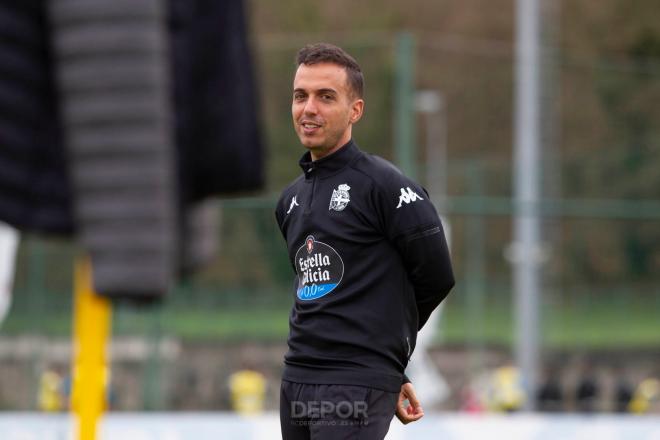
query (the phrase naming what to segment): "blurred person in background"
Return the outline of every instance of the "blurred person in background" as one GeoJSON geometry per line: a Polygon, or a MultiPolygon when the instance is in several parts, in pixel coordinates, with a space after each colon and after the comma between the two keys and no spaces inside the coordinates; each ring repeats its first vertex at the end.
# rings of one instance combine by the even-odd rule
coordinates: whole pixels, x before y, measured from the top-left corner
{"type": "Polygon", "coordinates": [[[614,395],[614,410],[619,413],[624,413],[628,412],[630,403],[633,397],[634,392],[634,388],[625,373],[623,367],[617,367],[614,372],[616,380],[614,395]]]}
{"type": "Polygon", "coordinates": [[[563,410],[564,398],[559,376],[559,370],[555,365],[547,368],[544,380],[539,387],[537,394],[537,406],[540,412],[558,412],[563,410]]]}
{"type": "Polygon", "coordinates": [[[600,394],[600,387],[594,369],[590,363],[586,363],[583,369],[582,377],[580,378],[575,391],[575,398],[577,410],[584,413],[591,413],[597,411],[597,405],[600,394]]]}
{"type": "Polygon", "coordinates": [[[508,364],[495,369],[490,377],[490,381],[487,386],[486,398],[487,406],[491,411],[511,413],[518,411],[523,407],[527,398],[519,369],[511,364],[508,364]]]}
{"type": "Polygon", "coordinates": [[[276,219],[287,244],[290,260],[295,272],[294,303],[290,316],[290,330],[281,390],[280,411],[282,435],[287,440],[297,439],[384,438],[394,415],[404,424],[418,420],[425,414],[404,371],[414,349],[418,331],[455,284],[442,225],[426,191],[384,159],[362,152],[352,138],[352,126],[360,120],[364,109],[362,72],[356,61],[342,49],[329,44],[307,45],[298,52],[293,86],[292,113],[295,130],[306,151],[299,163],[303,173],[283,191],[276,208],[276,219]]]}
{"type": "Polygon", "coordinates": [[[660,411],[660,380],[653,378],[646,378],[637,387],[628,408],[630,412],[637,414],[645,414],[660,411]]]}
{"type": "Polygon", "coordinates": [[[249,368],[244,368],[231,374],[228,381],[229,386],[232,409],[238,413],[245,415],[255,415],[261,413],[263,409],[267,385],[265,376],[256,370],[249,368]]]}
{"type": "Polygon", "coordinates": [[[40,410],[46,412],[54,412],[63,411],[67,406],[67,397],[63,392],[63,387],[64,383],[62,375],[58,368],[47,368],[41,374],[39,383],[38,400],[38,405],[40,410]]]}

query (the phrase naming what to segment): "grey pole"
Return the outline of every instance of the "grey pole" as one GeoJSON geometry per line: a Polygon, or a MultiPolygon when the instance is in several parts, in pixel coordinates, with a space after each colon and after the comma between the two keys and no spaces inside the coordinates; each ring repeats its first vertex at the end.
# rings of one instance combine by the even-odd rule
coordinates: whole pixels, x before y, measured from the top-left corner
{"type": "Polygon", "coordinates": [[[15,275],[16,258],[20,239],[20,233],[10,225],[0,222],[0,328],[9,311],[11,306],[13,282],[15,275]]]}
{"type": "Polygon", "coordinates": [[[513,250],[516,329],[515,361],[520,370],[527,397],[524,409],[532,412],[535,408],[535,398],[539,360],[539,303],[540,285],[539,281],[540,251],[540,219],[538,213],[540,158],[540,92],[539,81],[540,19],[540,0],[517,0],[516,22],[515,109],[514,191],[516,210],[514,224],[514,237],[513,250]]]}
{"type": "MultiPolygon", "coordinates": [[[[414,97],[414,107],[417,113],[423,115],[426,132],[425,137],[425,186],[433,203],[438,207],[438,202],[446,200],[446,168],[447,156],[446,133],[446,114],[444,100],[441,92],[434,90],[418,90],[414,97]]],[[[427,323],[417,336],[417,346],[408,366],[407,373],[414,381],[420,400],[430,407],[442,402],[448,397],[450,390],[447,382],[433,362],[428,350],[436,336],[442,313],[442,303],[430,316],[427,323]]],[[[446,218],[441,217],[448,245],[451,252],[451,234],[450,225],[446,218]]]]}
{"type": "Polygon", "coordinates": [[[424,119],[426,142],[425,156],[426,160],[425,173],[425,185],[435,203],[444,201],[447,195],[447,131],[446,122],[447,114],[445,100],[441,92],[436,90],[418,90],[415,96],[415,108],[417,112],[423,115],[424,119]]]}

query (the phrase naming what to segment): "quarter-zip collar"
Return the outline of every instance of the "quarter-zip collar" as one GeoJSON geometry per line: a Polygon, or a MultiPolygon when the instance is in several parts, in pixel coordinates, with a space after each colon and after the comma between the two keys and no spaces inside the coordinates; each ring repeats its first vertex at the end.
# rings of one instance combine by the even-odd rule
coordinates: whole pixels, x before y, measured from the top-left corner
{"type": "Polygon", "coordinates": [[[351,162],[360,154],[360,151],[352,139],[350,141],[333,153],[315,161],[311,161],[311,154],[308,150],[300,159],[299,164],[303,171],[307,180],[317,176],[322,178],[334,174],[342,169],[351,162]]]}

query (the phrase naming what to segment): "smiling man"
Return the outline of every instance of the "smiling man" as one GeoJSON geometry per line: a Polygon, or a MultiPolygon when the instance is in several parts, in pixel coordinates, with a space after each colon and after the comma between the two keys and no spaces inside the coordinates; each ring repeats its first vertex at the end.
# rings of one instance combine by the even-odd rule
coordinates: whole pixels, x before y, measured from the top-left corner
{"type": "Polygon", "coordinates": [[[404,371],[415,346],[417,332],[455,284],[442,225],[426,191],[385,160],[361,151],[352,139],[352,127],[363,116],[363,73],[356,61],[342,49],[330,44],[321,43],[302,47],[297,56],[292,101],[293,124],[302,145],[308,150],[299,161],[303,173],[283,191],[276,209],[276,218],[287,244],[290,260],[295,273],[294,302],[289,321],[290,327],[280,398],[281,433],[285,440],[383,439],[395,414],[403,424],[418,420],[425,414],[404,371]]]}
{"type": "Polygon", "coordinates": [[[294,84],[292,112],[295,128],[302,144],[309,149],[313,161],[317,160],[334,152],[350,141],[352,125],[361,118],[364,106],[364,102],[362,98],[362,73],[358,70],[354,70],[349,74],[344,66],[333,63],[320,61],[313,64],[300,64],[295,77],[294,84]]]}

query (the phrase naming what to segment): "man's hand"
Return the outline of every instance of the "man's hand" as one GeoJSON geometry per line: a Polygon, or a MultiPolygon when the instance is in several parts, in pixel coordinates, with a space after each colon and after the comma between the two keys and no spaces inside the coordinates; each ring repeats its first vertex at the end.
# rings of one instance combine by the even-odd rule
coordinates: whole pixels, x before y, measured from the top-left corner
{"type": "Polygon", "coordinates": [[[424,415],[422,407],[415,393],[414,388],[411,383],[404,383],[401,387],[396,410],[396,416],[404,425],[421,419],[424,415]],[[406,408],[404,405],[405,400],[408,400],[409,404],[406,408]]]}

